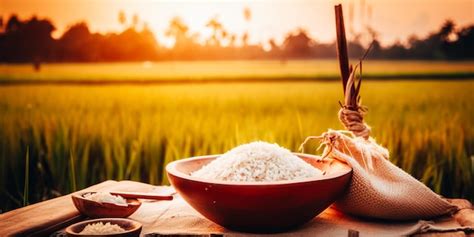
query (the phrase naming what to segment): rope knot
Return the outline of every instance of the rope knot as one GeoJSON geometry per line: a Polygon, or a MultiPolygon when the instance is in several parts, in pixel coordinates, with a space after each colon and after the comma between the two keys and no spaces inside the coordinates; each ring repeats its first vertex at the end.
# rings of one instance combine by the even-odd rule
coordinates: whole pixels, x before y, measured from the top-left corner
{"type": "Polygon", "coordinates": [[[344,126],[347,130],[351,131],[355,135],[359,137],[363,137],[364,139],[368,139],[370,135],[371,128],[363,121],[363,116],[367,109],[361,106],[357,106],[357,108],[351,108],[345,105],[341,107],[338,113],[339,120],[344,126]]]}

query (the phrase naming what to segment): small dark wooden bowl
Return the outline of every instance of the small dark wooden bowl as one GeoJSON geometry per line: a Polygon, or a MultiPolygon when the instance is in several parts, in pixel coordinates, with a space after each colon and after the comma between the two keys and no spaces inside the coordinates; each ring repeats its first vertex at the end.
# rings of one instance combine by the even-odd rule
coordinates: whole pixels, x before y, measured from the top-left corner
{"type": "Polygon", "coordinates": [[[101,203],[90,200],[83,197],[86,193],[96,193],[94,192],[84,192],[75,194],[71,196],[74,204],[80,213],[92,218],[103,218],[107,217],[112,218],[124,218],[129,216],[132,214],[140,207],[141,203],[138,199],[128,198],[126,200],[128,204],[127,206],[123,206],[117,205],[110,203],[101,203]]]}
{"type": "Polygon", "coordinates": [[[197,170],[217,157],[219,155],[197,157],[175,161],[168,164],[166,168],[170,182],[178,192],[191,206],[208,219],[231,230],[259,233],[272,233],[285,231],[299,226],[309,221],[324,210],[343,194],[348,186],[353,170],[347,165],[335,160],[329,166],[329,161],[317,162],[318,157],[311,155],[294,153],[300,158],[317,168],[326,172],[324,176],[301,180],[270,182],[230,182],[198,178],[190,176],[190,173],[197,170]]]}
{"type": "Polygon", "coordinates": [[[81,236],[79,237],[88,236],[104,236],[127,237],[132,237],[139,236],[141,232],[142,228],[142,224],[138,222],[132,220],[119,218],[104,218],[100,219],[89,220],[77,223],[70,226],[65,229],[66,233],[70,236],[81,236]],[[104,224],[108,222],[119,225],[121,228],[125,229],[125,232],[115,234],[101,235],[84,235],[78,234],[89,224],[97,223],[98,222],[103,222],[104,224]]]}

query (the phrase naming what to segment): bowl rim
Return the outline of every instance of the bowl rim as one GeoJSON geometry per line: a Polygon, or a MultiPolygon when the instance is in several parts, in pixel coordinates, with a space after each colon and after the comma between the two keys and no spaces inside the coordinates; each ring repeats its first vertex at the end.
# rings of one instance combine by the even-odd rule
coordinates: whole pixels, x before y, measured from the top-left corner
{"type": "MultiPolygon", "coordinates": [[[[76,226],[84,224],[85,225],[92,223],[101,222],[110,222],[116,220],[118,220],[128,222],[134,225],[136,227],[135,228],[118,233],[110,234],[99,234],[96,236],[108,236],[121,235],[131,233],[138,230],[142,228],[142,224],[140,222],[125,218],[100,218],[96,219],[91,219],[79,222],[71,225],[66,228],[65,231],[66,233],[76,235],[81,235],[77,232],[72,231],[72,228],[76,227],[76,226]]],[[[88,235],[83,235],[86,236],[88,235]]]]}
{"type": "MultiPolygon", "coordinates": [[[[217,158],[223,154],[219,154],[217,155],[208,155],[192,157],[178,160],[170,162],[166,167],[166,172],[171,175],[184,179],[207,184],[211,185],[215,184],[220,185],[249,186],[274,186],[294,184],[300,184],[304,183],[335,179],[349,174],[354,170],[348,165],[336,159],[331,159],[331,162],[338,162],[345,167],[344,170],[327,175],[315,177],[296,180],[273,181],[259,182],[243,182],[231,181],[213,180],[202,178],[194,177],[190,175],[177,170],[176,166],[181,163],[183,163],[195,160],[208,159],[217,158]]],[[[293,154],[301,158],[320,159],[320,157],[315,155],[303,153],[297,153],[293,152],[293,154]]],[[[322,162],[330,162],[326,160],[322,160],[322,162]]]]}

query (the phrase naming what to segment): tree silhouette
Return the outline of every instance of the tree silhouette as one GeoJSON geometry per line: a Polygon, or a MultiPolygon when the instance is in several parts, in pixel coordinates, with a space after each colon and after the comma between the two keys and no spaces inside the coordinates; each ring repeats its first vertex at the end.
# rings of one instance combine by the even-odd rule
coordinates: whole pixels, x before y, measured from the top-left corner
{"type": "Polygon", "coordinates": [[[454,33],[455,25],[453,21],[449,20],[447,20],[442,26],[438,34],[442,40],[447,40],[449,36],[453,33],[454,33]]]}
{"type": "Polygon", "coordinates": [[[69,61],[87,61],[95,59],[94,54],[98,51],[93,47],[91,47],[91,43],[92,37],[89,30],[88,26],[85,22],[81,22],[71,26],[62,36],[59,40],[58,51],[58,55],[62,60],[69,61]],[[83,49],[88,48],[88,51],[83,49]]]}
{"type": "Polygon", "coordinates": [[[458,40],[452,44],[456,45],[455,46],[455,50],[451,51],[451,58],[468,59],[473,59],[474,57],[474,25],[471,25],[460,30],[458,34],[458,40]]]}
{"type": "Polygon", "coordinates": [[[379,34],[372,26],[368,25],[366,28],[367,32],[369,35],[371,39],[369,40],[371,41],[378,40],[379,34]]]}
{"type": "Polygon", "coordinates": [[[175,41],[175,45],[173,45],[177,48],[182,47],[187,43],[188,39],[188,35],[189,27],[184,23],[180,17],[174,17],[170,22],[166,31],[166,36],[173,37],[175,41]]]}
{"type": "Polygon", "coordinates": [[[206,27],[208,27],[212,30],[212,34],[211,37],[208,42],[209,42],[210,45],[215,45],[220,46],[221,42],[220,41],[227,36],[227,32],[224,30],[223,26],[216,17],[213,17],[207,22],[206,27]]]}
{"type": "Polygon", "coordinates": [[[51,57],[53,54],[54,41],[51,36],[51,34],[55,29],[51,22],[47,20],[39,20],[34,16],[29,20],[25,22],[21,22],[16,15],[12,15],[8,21],[4,33],[0,35],[0,61],[23,62],[31,62],[35,60],[42,60],[51,57]]]}
{"type": "Polygon", "coordinates": [[[301,57],[305,58],[311,56],[311,48],[314,44],[314,41],[308,36],[306,31],[304,29],[300,28],[294,33],[287,36],[283,43],[283,47],[284,53],[287,57],[301,57]]]}
{"type": "Polygon", "coordinates": [[[242,43],[244,47],[248,46],[248,42],[249,36],[248,32],[244,32],[241,39],[242,41],[242,43]]]}
{"type": "Polygon", "coordinates": [[[251,11],[249,7],[245,7],[243,10],[243,12],[244,18],[247,23],[247,28],[243,34],[241,40],[242,38],[242,43],[244,47],[248,46],[249,33],[249,23],[251,20],[252,15],[251,11]]]}
{"type": "Polygon", "coordinates": [[[17,30],[20,26],[21,24],[17,16],[18,15],[12,15],[8,21],[7,22],[5,31],[8,33],[9,32],[13,32],[17,30]]]}
{"type": "MultiPolygon", "coordinates": [[[[0,62],[30,63],[35,62],[63,62],[78,61],[82,62],[115,61],[169,60],[228,59],[277,59],[284,60],[294,58],[336,58],[335,43],[319,43],[311,37],[303,28],[287,35],[281,45],[272,40],[267,41],[270,48],[265,51],[262,45],[249,45],[248,40],[249,36],[246,31],[241,37],[243,46],[236,46],[237,34],[225,30],[222,23],[215,17],[210,19],[207,25],[213,32],[207,44],[199,44],[199,34],[195,32],[190,32],[189,27],[178,17],[174,17],[170,22],[165,34],[175,40],[174,46],[170,49],[159,46],[153,33],[144,22],[141,32],[131,25],[122,32],[96,33],[90,32],[88,26],[84,22],[71,25],[59,39],[53,39],[51,35],[55,28],[49,20],[35,17],[25,20],[20,20],[16,15],[12,15],[7,19],[3,19],[3,31],[0,29],[0,62]],[[221,47],[221,42],[228,42],[230,47],[221,47]]],[[[441,26],[425,38],[410,37],[407,44],[396,42],[388,46],[381,46],[374,29],[372,33],[374,43],[369,57],[381,59],[426,59],[431,60],[448,59],[463,60],[474,59],[474,24],[458,29],[453,21],[447,21],[441,26]]],[[[365,52],[365,48],[360,41],[360,36],[348,42],[349,53],[351,57],[358,58],[365,52]]],[[[125,15],[122,11],[119,15],[119,21],[126,27],[125,15]]],[[[135,26],[139,21],[138,16],[131,19],[135,26]]]]}
{"type": "Polygon", "coordinates": [[[119,23],[123,26],[125,27],[126,23],[126,13],[125,15],[124,11],[120,10],[122,11],[119,11],[118,18],[119,23]]]}
{"type": "Polygon", "coordinates": [[[229,40],[229,44],[231,47],[235,47],[236,45],[237,36],[234,34],[230,34],[229,40]]]}
{"type": "Polygon", "coordinates": [[[245,7],[243,11],[244,18],[248,23],[251,19],[252,15],[251,11],[249,7],[245,7]]]}
{"type": "Polygon", "coordinates": [[[134,14],[132,18],[132,27],[136,29],[137,29],[138,25],[140,21],[138,14],[134,14]]]}

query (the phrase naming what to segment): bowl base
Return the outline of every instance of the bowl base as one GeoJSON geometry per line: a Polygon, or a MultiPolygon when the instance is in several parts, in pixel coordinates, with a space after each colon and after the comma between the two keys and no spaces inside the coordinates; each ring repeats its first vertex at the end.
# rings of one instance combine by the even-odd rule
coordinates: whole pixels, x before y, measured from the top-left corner
{"type": "Polygon", "coordinates": [[[307,222],[303,223],[289,226],[273,227],[262,227],[234,226],[224,226],[226,229],[234,231],[243,233],[258,234],[273,234],[286,232],[297,229],[302,226],[304,226],[307,222]]]}

